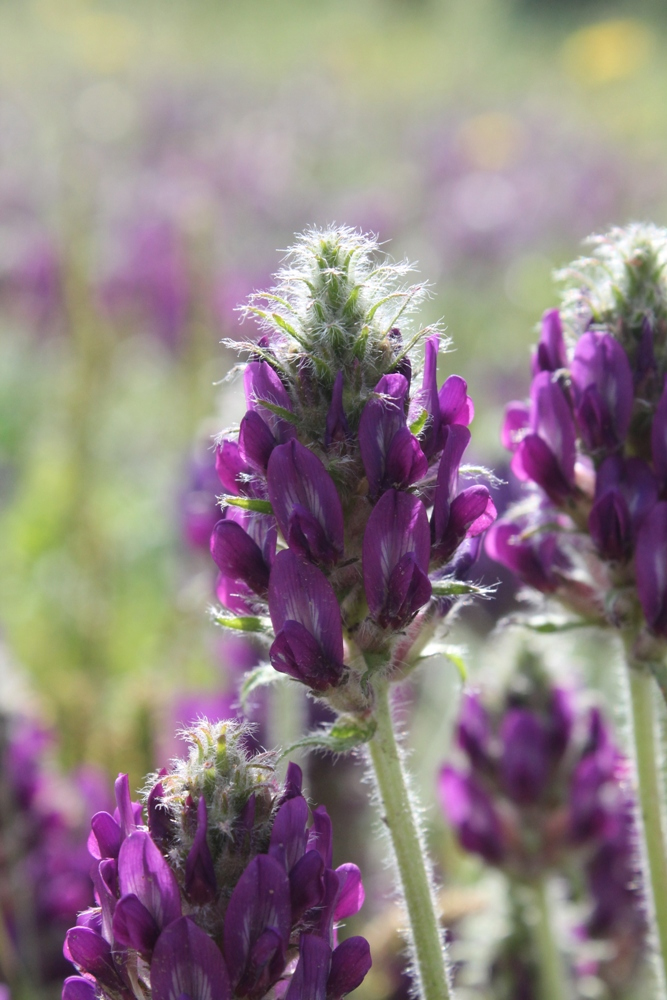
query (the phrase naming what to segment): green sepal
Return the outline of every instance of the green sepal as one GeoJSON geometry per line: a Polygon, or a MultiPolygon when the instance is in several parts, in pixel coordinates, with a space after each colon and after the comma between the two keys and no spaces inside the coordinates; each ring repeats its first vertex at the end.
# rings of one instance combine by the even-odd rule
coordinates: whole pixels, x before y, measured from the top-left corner
{"type": "Polygon", "coordinates": [[[273,514],[273,508],[269,501],[254,498],[242,497],[238,497],[231,495],[224,495],[221,499],[222,504],[238,507],[242,509],[264,514],[273,514]]]}
{"type": "Polygon", "coordinates": [[[256,398],[256,403],[264,407],[281,418],[292,424],[297,424],[297,417],[293,412],[283,407],[260,398],[256,398]]]}
{"type": "Polygon", "coordinates": [[[427,409],[422,409],[420,416],[413,423],[409,425],[409,430],[414,436],[418,436],[424,427],[427,421],[429,415],[427,409]]]}
{"type": "Polygon", "coordinates": [[[239,692],[239,698],[242,708],[245,709],[249,697],[257,689],[273,685],[277,683],[286,682],[288,679],[287,675],[281,673],[275,670],[271,664],[266,663],[260,665],[247,673],[245,676],[239,692]]]}
{"type": "Polygon", "coordinates": [[[432,581],[432,596],[437,597],[452,597],[462,595],[474,595],[480,597],[487,597],[492,593],[494,588],[490,587],[485,587],[452,579],[443,579],[445,580],[432,581]]]}
{"type": "Polygon", "coordinates": [[[215,612],[213,616],[214,622],[222,627],[244,632],[255,633],[265,633],[271,631],[271,624],[270,619],[257,616],[229,616],[220,612],[215,612]]]}
{"type": "Polygon", "coordinates": [[[342,715],[330,726],[307,734],[282,752],[281,757],[284,757],[295,750],[305,748],[328,751],[337,754],[347,753],[368,742],[373,738],[377,727],[375,720],[371,718],[361,719],[353,715],[342,715]]]}

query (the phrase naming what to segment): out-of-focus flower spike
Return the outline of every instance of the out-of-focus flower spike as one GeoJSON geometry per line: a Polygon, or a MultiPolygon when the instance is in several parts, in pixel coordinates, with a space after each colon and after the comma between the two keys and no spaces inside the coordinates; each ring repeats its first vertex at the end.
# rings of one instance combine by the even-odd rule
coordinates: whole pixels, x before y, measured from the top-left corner
{"type": "Polygon", "coordinates": [[[654,414],[651,432],[651,441],[652,455],[655,473],[659,484],[660,491],[664,498],[667,491],[667,375],[662,393],[654,414]]]}
{"type": "Polygon", "coordinates": [[[463,847],[482,856],[491,863],[498,863],[503,855],[503,844],[501,824],[491,801],[474,777],[465,775],[448,765],[440,771],[438,790],[440,803],[449,821],[455,830],[463,847]]]}
{"type": "Polygon", "coordinates": [[[567,367],[567,358],[561,320],[558,309],[546,310],[542,318],[540,341],[531,360],[531,366],[533,377],[542,372],[554,372],[567,367]]]}
{"type": "Polygon", "coordinates": [[[342,506],[335,485],[318,457],[295,439],[286,444],[276,447],[272,453],[267,467],[267,481],[269,497],[275,515],[283,535],[289,546],[300,555],[327,568],[333,566],[343,554],[344,527],[342,506]]]}
{"type": "Polygon", "coordinates": [[[459,745],[466,753],[474,766],[482,768],[489,764],[492,736],[490,718],[478,695],[471,692],[466,692],[463,697],[458,719],[457,730],[457,741],[459,745]]]}
{"type": "Polygon", "coordinates": [[[506,405],[501,433],[501,442],[506,449],[512,452],[516,451],[522,439],[528,431],[530,424],[530,408],[522,401],[513,401],[506,405]]]}
{"type": "Polygon", "coordinates": [[[667,501],[658,502],[645,519],[638,534],[635,555],[635,564],[638,594],[647,623],[652,632],[667,639],[667,501]]]}
{"type": "Polygon", "coordinates": [[[363,543],[363,568],[364,586],[371,617],[383,628],[402,629],[431,597],[432,587],[427,575],[430,555],[430,533],[426,511],[423,504],[417,497],[389,489],[381,498],[373,510],[366,526],[363,543]]]}
{"type": "Polygon", "coordinates": [[[550,755],[549,735],[541,719],[530,711],[519,709],[512,709],[504,716],[500,731],[500,738],[502,747],[501,772],[505,790],[511,799],[522,806],[536,802],[545,791],[552,763],[550,755]]]}
{"type": "Polygon", "coordinates": [[[570,369],[577,418],[583,439],[591,452],[602,450],[613,451],[622,444],[629,430],[633,406],[633,378],[627,354],[619,342],[610,334],[590,331],[583,334],[577,343],[570,369]]]}

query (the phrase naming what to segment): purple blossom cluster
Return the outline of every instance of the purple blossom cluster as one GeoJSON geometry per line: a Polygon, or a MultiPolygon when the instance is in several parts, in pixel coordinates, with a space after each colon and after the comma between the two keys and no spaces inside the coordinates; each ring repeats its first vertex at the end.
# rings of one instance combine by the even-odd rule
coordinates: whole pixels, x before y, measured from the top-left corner
{"type": "Polygon", "coordinates": [[[236,436],[221,438],[215,461],[227,504],[211,536],[211,552],[219,570],[216,594],[227,610],[258,630],[269,619],[274,634],[269,655],[275,669],[300,681],[341,708],[358,710],[367,704],[365,690],[374,659],[393,668],[403,665],[416,638],[443,613],[437,598],[450,592],[449,583],[474,559],[466,540],[476,538],[492,521],[496,512],[486,485],[461,482],[461,463],[469,441],[473,408],[464,379],[454,374],[437,388],[438,334],[420,330],[406,346],[396,323],[422,291],[396,285],[404,269],[379,259],[372,241],[346,229],[307,233],[296,247],[275,291],[251,300],[251,311],[260,314],[265,330],[243,371],[247,410],[236,436]],[[410,347],[425,337],[425,363],[420,383],[414,387],[410,347]]]}
{"type": "Polygon", "coordinates": [[[586,887],[589,915],[577,931],[578,941],[604,940],[610,957],[589,963],[586,971],[607,979],[611,985],[629,982],[643,953],[646,928],[635,855],[632,799],[627,787],[627,762],[621,755],[598,708],[584,705],[575,691],[551,685],[532,656],[527,655],[518,674],[497,705],[470,691],[464,698],[457,725],[456,742],[463,766],[444,765],[439,776],[440,803],[463,848],[502,870],[515,882],[531,884],[549,874],[558,874],[586,887]]]}
{"type": "Polygon", "coordinates": [[[591,620],[606,620],[615,626],[644,626],[644,640],[667,638],[667,411],[667,284],[663,275],[667,254],[667,232],[649,227],[632,226],[597,239],[592,259],[576,262],[566,276],[572,285],[560,310],[549,310],[543,317],[539,344],[533,354],[530,403],[512,402],[507,408],[501,437],[512,453],[512,471],[525,485],[525,500],[498,521],[487,537],[487,552],[534,588],[556,597],[591,620]]]}
{"type": "Polygon", "coordinates": [[[1,713],[0,718],[0,934],[2,938],[0,976],[13,991],[29,990],[36,993],[61,981],[71,968],[62,955],[62,945],[66,931],[78,912],[92,903],[93,895],[88,872],[84,815],[105,805],[107,800],[105,784],[100,774],[90,767],[68,776],[57,771],[49,761],[53,745],[53,734],[33,720],[21,715],[1,713]]]}
{"type": "Polygon", "coordinates": [[[93,876],[98,906],[83,912],[67,935],[65,953],[82,973],[65,981],[63,1000],[89,1000],[101,996],[114,1000],[151,997],[161,1000],[187,996],[194,1000],[259,1000],[265,998],[339,1000],[362,982],[372,962],[367,941],[359,936],[337,943],[337,922],[358,912],[365,898],[359,869],[351,863],[332,868],[332,825],[323,806],[310,811],[301,789],[301,770],[292,763],[281,788],[274,775],[275,756],[266,753],[249,757],[244,747],[245,729],[235,722],[201,723],[189,731],[190,757],[151,777],[146,790],[147,825],[143,825],[143,805],[131,802],[127,775],[120,775],[116,783],[117,808],[114,813],[100,812],[92,818],[89,850],[94,859],[93,876]]]}

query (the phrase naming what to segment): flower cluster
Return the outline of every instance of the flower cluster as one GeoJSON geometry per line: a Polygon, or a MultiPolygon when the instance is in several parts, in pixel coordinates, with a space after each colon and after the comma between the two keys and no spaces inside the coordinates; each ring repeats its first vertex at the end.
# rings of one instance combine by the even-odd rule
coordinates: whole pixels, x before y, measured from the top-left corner
{"type": "Polygon", "coordinates": [[[54,737],[42,725],[22,715],[1,712],[0,717],[0,936],[2,940],[0,979],[5,975],[12,989],[35,992],[62,979],[70,968],[62,956],[62,943],[67,929],[79,911],[92,903],[93,896],[88,873],[89,862],[85,842],[84,814],[92,808],[100,808],[106,801],[102,777],[91,768],[70,777],[58,772],[48,763],[54,737]]]}
{"type": "Polygon", "coordinates": [[[363,708],[372,663],[403,664],[417,636],[439,614],[437,595],[448,594],[447,580],[472,558],[462,543],[484,531],[496,514],[486,485],[461,485],[459,473],[474,410],[463,379],[453,374],[437,389],[438,334],[420,329],[406,345],[396,323],[420,302],[424,288],[400,285],[407,268],[378,258],[374,242],[347,229],[307,233],[296,246],[274,292],[252,298],[249,309],[260,317],[266,334],[255,345],[245,345],[252,355],[243,372],[247,409],[236,437],[224,437],[217,447],[217,467],[228,504],[211,537],[211,552],[219,570],[217,596],[229,611],[250,621],[269,615],[274,635],[269,657],[275,669],[302,682],[340,708],[363,708]],[[422,383],[415,389],[412,378],[411,347],[426,338],[422,383]]]}
{"type": "Polygon", "coordinates": [[[93,875],[99,907],[83,912],[67,936],[65,950],[82,974],[65,981],[63,1000],[91,1000],[100,994],[109,1000],[152,999],[167,1000],[187,994],[192,1000],[260,1000],[266,998],[338,1000],[361,983],[371,963],[367,941],[354,936],[337,945],[336,922],[359,911],[364,895],[358,867],[349,863],[333,869],[331,821],[323,807],[313,808],[310,828],[308,805],[301,791],[301,771],[291,764],[282,789],[274,776],[275,757],[269,753],[249,757],[244,748],[245,728],[234,722],[202,723],[187,732],[191,747],[188,760],[179,760],[150,779],[146,790],[147,826],[142,825],[142,805],[131,802],[126,774],[116,780],[117,809],[113,816],[103,811],[93,816],[89,848],[95,862],[93,875]]]}
{"type": "Polygon", "coordinates": [[[642,628],[644,645],[667,638],[667,403],[667,230],[633,225],[596,239],[592,258],[578,261],[564,274],[569,284],[561,310],[551,310],[543,316],[540,341],[533,355],[530,403],[514,402],[507,407],[502,441],[513,452],[512,470],[526,485],[526,501],[497,522],[487,539],[487,551],[534,588],[553,595],[588,618],[642,628]]]}
{"type": "Polygon", "coordinates": [[[443,766],[439,783],[439,800],[463,847],[506,872],[515,882],[531,884],[549,874],[561,874],[587,886],[590,913],[578,933],[580,938],[604,940],[615,964],[613,982],[627,981],[642,954],[645,931],[645,918],[636,869],[633,839],[633,803],[627,789],[627,764],[615,745],[598,708],[580,705],[576,692],[550,685],[535,658],[527,654],[518,674],[498,704],[490,706],[478,694],[470,693],[465,697],[457,725],[457,745],[467,767],[443,766]]]}

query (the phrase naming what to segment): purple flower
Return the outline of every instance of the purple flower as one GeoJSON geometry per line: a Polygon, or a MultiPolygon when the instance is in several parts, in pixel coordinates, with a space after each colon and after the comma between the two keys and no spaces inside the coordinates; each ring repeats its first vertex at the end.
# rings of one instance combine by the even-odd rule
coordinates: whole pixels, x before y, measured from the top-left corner
{"type": "Polygon", "coordinates": [[[533,355],[531,362],[532,373],[535,377],[541,372],[554,372],[567,367],[567,358],[560,315],[558,309],[552,309],[545,312],[542,318],[540,341],[533,355]]]}
{"type": "Polygon", "coordinates": [[[583,439],[588,449],[592,452],[602,449],[608,452],[616,449],[624,441],[629,429],[633,406],[633,377],[626,351],[612,335],[600,332],[586,332],[577,342],[571,366],[571,375],[576,415],[583,439]]]}
{"type": "Polygon", "coordinates": [[[294,426],[274,409],[261,404],[266,403],[279,410],[291,412],[292,405],[286,390],[279,377],[272,367],[265,361],[248,362],[244,375],[244,386],[248,411],[242,421],[239,434],[239,449],[241,457],[245,463],[260,472],[265,472],[274,447],[296,436],[294,426]]]}
{"type": "Polygon", "coordinates": [[[504,519],[494,523],[486,537],[486,551],[491,558],[509,568],[525,583],[544,593],[554,592],[561,583],[560,571],[569,567],[569,560],[559,547],[559,537],[554,531],[537,533],[526,518],[519,521],[509,521],[504,519]]]}
{"type": "Polygon", "coordinates": [[[504,717],[500,728],[501,754],[500,770],[505,791],[511,799],[521,805],[527,805],[538,801],[548,786],[548,780],[552,766],[550,754],[549,735],[542,720],[532,712],[521,709],[512,709],[504,717]]]}
{"type": "Polygon", "coordinates": [[[480,855],[491,863],[497,863],[501,861],[503,854],[502,830],[499,818],[489,797],[473,776],[464,774],[449,766],[444,766],[440,773],[438,791],[441,806],[464,848],[480,855]]]}
{"type": "Polygon", "coordinates": [[[335,564],[342,555],[344,527],[342,506],[335,486],[320,460],[308,449],[294,439],[277,447],[272,452],[267,469],[267,481],[269,498],[280,529],[289,546],[298,554],[327,568],[335,564]]]}
{"type": "Polygon", "coordinates": [[[596,479],[596,499],[589,516],[589,530],[599,552],[607,559],[622,559],[629,556],[642,523],[658,499],[658,487],[650,468],[642,460],[635,458],[624,459],[615,454],[605,459],[598,471],[596,479]]]}
{"type": "Polygon", "coordinates": [[[267,597],[270,573],[270,563],[275,546],[275,530],[270,526],[266,528],[266,518],[260,521],[256,515],[242,513],[241,517],[250,530],[255,529],[255,534],[264,534],[264,544],[262,548],[239,523],[235,511],[234,520],[228,517],[217,523],[210,538],[211,554],[221,573],[218,585],[219,594],[233,595],[235,585],[240,584],[259,597],[267,597]]]}
{"type": "Polygon", "coordinates": [[[445,429],[443,450],[440,462],[431,523],[432,549],[431,560],[441,564],[447,562],[458,548],[465,538],[475,536],[486,530],[495,521],[496,513],[488,488],[482,485],[475,485],[458,492],[458,477],[461,458],[470,439],[470,433],[467,428],[459,425],[453,425],[445,429]]]}
{"type": "Polygon", "coordinates": [[[306,683],[315,690],[323,691],[340,683],[344,673],[342,628],[340,610],[333,588],[319,569],[300,560],[290,549],[277,554],[271,573],[269,588],[269,608],[276,637],[270,651],[271,662],[276,669],[306,683]]]}
{"type": "Polygon", "coordinates": [[[408,429],[405,415],[408,386],[407,379],[401,374],[384,375],[375,388],[374,397],[369,400],[363,410],[359,426],[359,447],[369,485],[369,493],[373,497],[390,488],[403,488],[423,477],[428,469],[428,461],[417,439],[408,429]]]}
{"type": "Polygon", "coordinates": [[[402,629],[431,597],[432,587],[427,575],[430,552],[430,535],[426,511],[422,502],[412,495],[389,489],[379,500],[368,521],[363,542],[363,570],[365,591],[371,617],[383,628],[402,629]]]}
{"type": "Polygon", "coordinates": [[[512,460],[512,469],[521,481],[531,480],[539,485],[556,504],[560,503],[572,493],[574,485],[574,473],[576,453],[575,426],[569,403],[560,385],[549,372],[540,372],[532,382],[529,432],[521,438],[512,460]]]}

